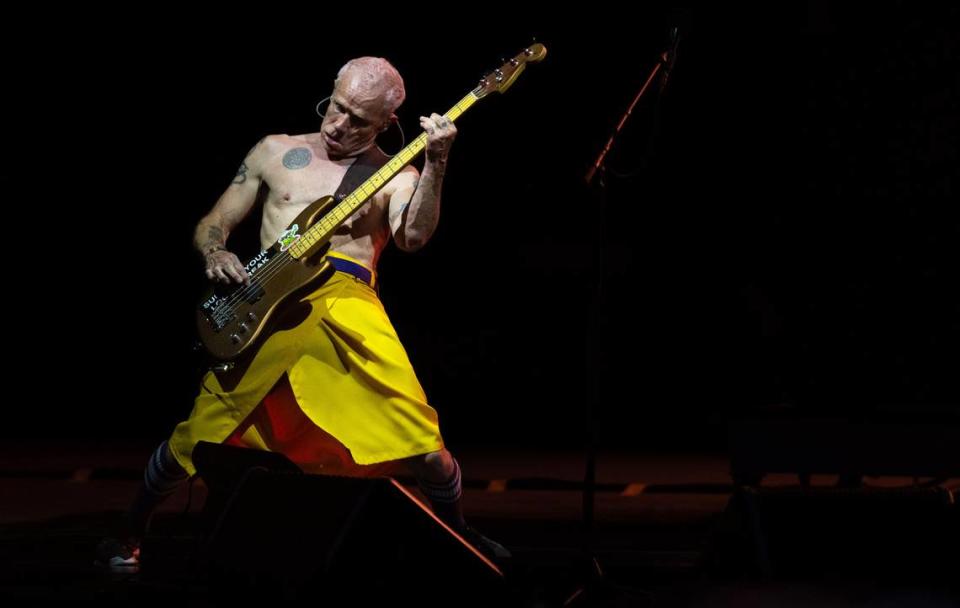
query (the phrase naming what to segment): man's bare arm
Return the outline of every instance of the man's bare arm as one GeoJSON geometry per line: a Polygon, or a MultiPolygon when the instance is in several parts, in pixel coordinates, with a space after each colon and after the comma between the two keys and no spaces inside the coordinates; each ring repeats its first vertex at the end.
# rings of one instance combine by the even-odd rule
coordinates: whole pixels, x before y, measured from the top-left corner
{"type": "Polygon", "coordinates": [[[232,182],[220,197],[209,213],[201,219],[195,230],[194,245],[204,257],[207,277],[212,280],[229,283],[233,281],[240,283],[249,279],[238,257],[227,250],[226,243],[232,230],[245,218],[255,204],[262,181],[262,168],[267,156],[271,138],[265,138],[251,149],[240,166],[232,182]]]}
{"type": "Polygon", "coordinates": [[[406,251],[414,251],[425,245],[433,235],[439,220],[441,192],[449,150],[457,132],[452,122],[436,114],[421,118],[421,124],[428,133],[426,156],[423,174],[417,179],[416,171],[408,169],[395,177],[389,200],[389,222],[395,241],[400,248],[406,251]]]}

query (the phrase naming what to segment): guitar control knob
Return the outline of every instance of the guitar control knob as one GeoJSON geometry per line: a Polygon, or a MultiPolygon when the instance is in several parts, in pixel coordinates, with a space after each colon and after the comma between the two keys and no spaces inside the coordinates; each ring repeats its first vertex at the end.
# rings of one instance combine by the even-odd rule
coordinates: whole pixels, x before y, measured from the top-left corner
{"type": "Polygon", "coordinates": [[[241,340],[240,336],[235,333],[234,333],[230,335],[230,338],[234,344],[238,344],[242,341],[241,340]]]}

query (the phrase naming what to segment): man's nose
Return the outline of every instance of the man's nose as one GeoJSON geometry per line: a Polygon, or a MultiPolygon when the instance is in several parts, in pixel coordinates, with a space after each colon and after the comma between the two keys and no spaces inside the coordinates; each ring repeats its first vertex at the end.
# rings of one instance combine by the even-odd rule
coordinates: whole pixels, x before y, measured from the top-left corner
{"type": "Polygon", "coordinates": [[[349,122],[349,115],[343,114],[338,116],[333,123],[333,125],[338,132],[342,132],[346,130],[348,126],[349,122]]]}

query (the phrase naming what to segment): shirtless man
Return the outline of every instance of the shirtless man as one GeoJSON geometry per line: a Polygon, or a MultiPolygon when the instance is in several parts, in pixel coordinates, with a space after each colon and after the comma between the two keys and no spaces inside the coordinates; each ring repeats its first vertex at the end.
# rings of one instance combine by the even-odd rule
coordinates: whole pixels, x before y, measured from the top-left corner
{"type": "MultiPolygon", "coordinates": [[[[408,165],[334,233],[328,257],[338,271],[329,282],[305,299],[312,304],[312,315],[291,332],[277,332],[264,344],[238,386],[230,391],[222,389],[213,374],[207,374],[192,413],[154,453],[146,468],[144,482],[126,518],[126,528],[119,539],[106,539],[98,549],[98,561],[119,570],[137,569],[140,540],[155,508],[195,471],[190,453],[199,440],[230,443],[283,452],[308,471],[356,474],[381,470],[376,465],[401,463],[417,478],[436,515],[493,558],[509,558],[509,551],[465,526],[460,506],[461,486],[459,467],[440,437],[435,411],[430,406],[372,287],[378,258],[391,237],[401,250],[414,251],[424,246],[438,225],[442,182],[456,127],[444,116],[419,117],[427,136],[423,174],[408,165]]],[[[319,132],[297,136],[275,135],[264,138],[248,153],[231,184],[196,228],[195,245],[204,257],[207,278],[228,284],[250,281],[241,261],[226,247],[229,234],[262,198],[264,204],[260,233],[262,249],[269,249],[296,216],[314,201],[336,191],[352,165],[361,161],[379,166],[388,159],[375,146],[376,137],[398,119],[394,113],[405,97],[402,78],[385,59],[367,57],[351,60],[340,70],[319,132]]]]}
{"type": "MultiPolygon", "coordinates": [[[[398,120],[394,112],[406,95],[399,74],[388,64],[362,58],[350,62],[341,69],[320,132],[296,136],[278,135],[266,137],[249,152],[231,185],[197,227],[195,245],[205,255],[208,278],[227,282],[247,280],[242,263],[224,247],[230,231],[253,208],[261,184],[267,188],[260,234],[262,247],[267,250],[298,214],[312,202],[335,191],[355,157],[375,145],[374,138],[398,120]]],[[[428,135],[424,171],[418,182],[418,170],[409,165],[375,195],[374,199],[343,225],[331,241],[331,248],[374,268],[391,234],[400,249],[413,252],[427,243],[437,226],[440,204],[440,191],[450,147],[456,135],[456,127],[446,118],[435,115],[419,118],[428,135]]]]}

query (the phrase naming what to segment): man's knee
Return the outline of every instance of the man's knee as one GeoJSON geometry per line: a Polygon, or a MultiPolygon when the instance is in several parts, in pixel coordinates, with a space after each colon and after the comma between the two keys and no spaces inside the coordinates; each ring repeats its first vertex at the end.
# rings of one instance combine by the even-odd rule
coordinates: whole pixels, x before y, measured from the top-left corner
{"type": "Polygon", "coordinates": [[[454,473],[454,463],[453,458],[449,451],[445,449],[417,456],[407,459],[407,466],[415,477],[432,481],[441,482],[450,478],[454,473]]]}

